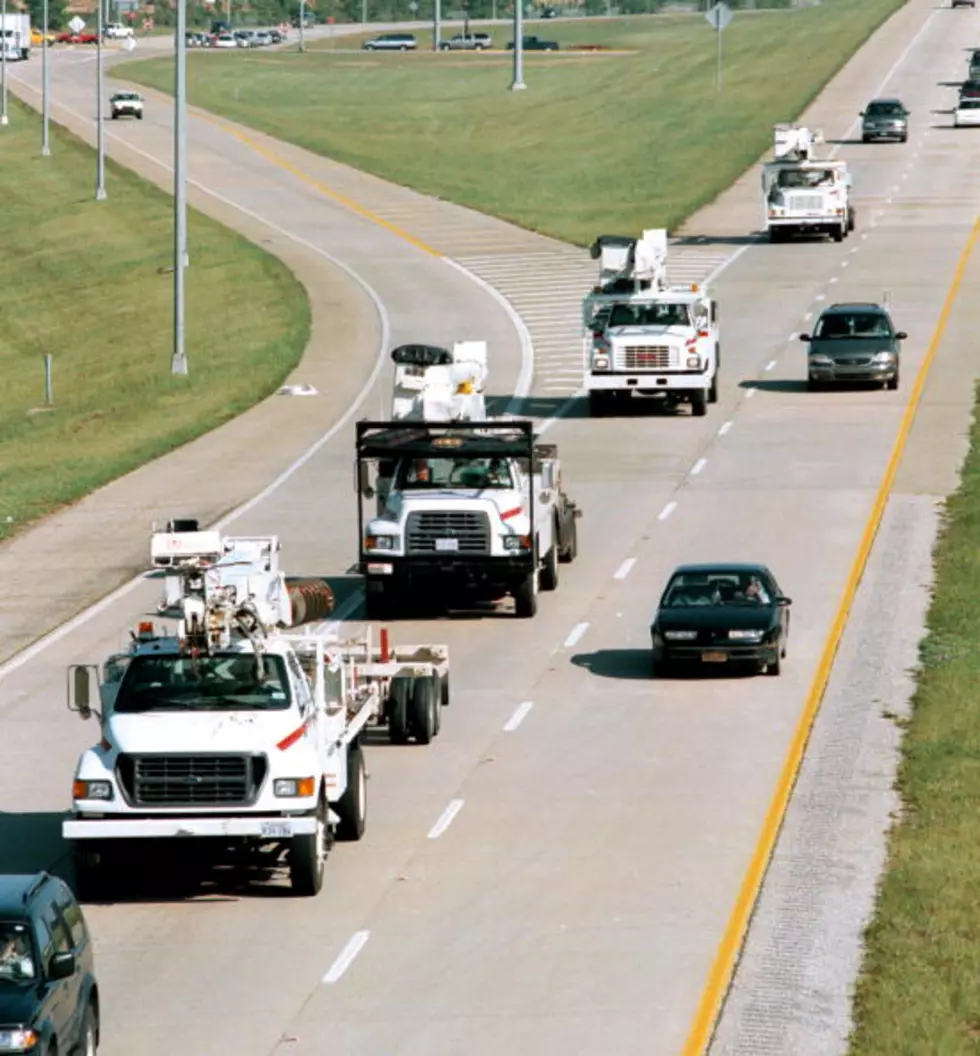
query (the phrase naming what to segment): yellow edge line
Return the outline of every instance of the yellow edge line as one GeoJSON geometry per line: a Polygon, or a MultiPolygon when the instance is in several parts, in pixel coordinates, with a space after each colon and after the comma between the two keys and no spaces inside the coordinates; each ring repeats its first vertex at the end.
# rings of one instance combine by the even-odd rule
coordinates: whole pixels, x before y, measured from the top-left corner
{"type": "Polygon", "coordinates": [[[962,252],[926,354],[917,374],[885,472],[803,710],[799,720],[756,846],[708,976],[682,1056],[702,1056],[712,1039],[774,848],[786,814],[812,728],[818,714],[841,639],[894,483],[929,373],[945,332],[953,306],[980,231],[978,219],[962,252]]]}

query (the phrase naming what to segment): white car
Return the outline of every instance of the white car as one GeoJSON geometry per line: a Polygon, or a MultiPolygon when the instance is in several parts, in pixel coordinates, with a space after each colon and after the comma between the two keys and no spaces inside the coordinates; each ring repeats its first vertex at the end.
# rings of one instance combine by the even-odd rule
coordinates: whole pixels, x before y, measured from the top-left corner
{"type": "Polygon", "coordinates": [[[975,126],[980,126],[980,97],[960,99],[954,112],[954,127],[975,126]]]}
{"type": "Polygon", "coordinates": [[[223,49],[235,49],[239,46],[235,37],[230,34],[221,34],[213,39],[212,47],[223,49]]]}
{"type": "Polygon", "coordinates": [[[139,120],[143,120],[144,104],[141,94],[131,91],[119,91],[112,95],[110,101],[111,119],[116,120],[123,116],[130,116],[139,120]]]}
{"type": "Polygon", "coordinates": [[[105,39],[124,39],[134,37],[134,32],[132,27],[124,25],[120,23],[110,23],[105,28],[104,33],[105,39]]]}

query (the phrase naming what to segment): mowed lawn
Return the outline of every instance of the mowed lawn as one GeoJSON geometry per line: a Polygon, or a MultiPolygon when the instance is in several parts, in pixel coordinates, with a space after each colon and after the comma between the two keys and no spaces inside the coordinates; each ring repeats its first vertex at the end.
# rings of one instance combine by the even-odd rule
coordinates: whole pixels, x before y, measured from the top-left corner
{"type": "MultiPolygon", "coordinates": [[[[496,53],[434,53],[424,49],[431,37],[419,32],[420,52],[403,54],[341,53],[358,45],[358,38],[340,37],[308,53],[260,51],[190,53],[189,94],[193,103],[312,150],[415,188],[583,245],[603,231],[634,233],[645,227],[674,226],[719,193],[770,147],[772,124],[795,118],[873,30],[901,4],[901,0],[827,0],[818,7],[737,14],[724,33],[724,85],[721,94],[715,90],[715,35],[702,16],[644,16],[595,22],[550,21],[529,25],[528,31],[563,44],[598,43],[626,50],[629,54],[526,53],[526,92],[509,92],[508,29],[495,28],[496,53]]],[[[117,76],[170,92],[172,85],[172,59],[157,59],[116,66],[117,76]]]]}
{"type": "Polygon", "coordinates": [[[190,267],[186,273],[186,350],[191,370],[187,378],[172,378],[172,200],[161,191],[110,164],[107,177],[108,201],[94,202],[95,155],[87,146],[52,125],[52,156],[40,158],[40,120],[11,97],[10,125],[0,131],[0,199],[3,203],[4,252],[0,253],[0,538],[233,417],[272,391],[300,359],[308,338],[311,317],[305,291],[285,266],[241,237],[192,211],[189,218],[190,267]],[[44,410],[44,354],[53,355],[54,409],[44,410]]]}

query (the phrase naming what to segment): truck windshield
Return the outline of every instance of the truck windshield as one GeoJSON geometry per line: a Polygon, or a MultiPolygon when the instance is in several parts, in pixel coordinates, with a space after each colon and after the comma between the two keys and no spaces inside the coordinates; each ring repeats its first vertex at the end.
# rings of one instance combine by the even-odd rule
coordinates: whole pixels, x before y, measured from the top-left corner
{"type": "Polygon", "coordinates": [[[249,654],[220,654],[196,657],[171,654],[133,657],[120,686],[113,708],[116,713],[139,713],[170,710],[286,710],[290,702],[287,676],[282,658],[274,655],[263,657],[264,677],[258,682],[256,657],[249,654]]]}
{"type": "Polygon", "coordinates": [[[657,303],[648,305],[637,304],[631,305],[617,305],[613,307],[608,323],[608,327],[635,326],[690,326],[690,313],[688,304],[657,303]]]}
{"type": "Polygon", "coordinates": [[[786,188],[802,188],[807,189],[828,186],[832,185],[834,180],[833,170],[805,169],[788,169],[780,171],[777,182],[778,186],[786,188]]]}
{"type": "Polygon", "coordinates": [[[868,313],[857,313],[853,314],[836,313],[825,316],[818,321],[813,337],[820,339],[859,338],[882,338],[891,336],[891,328],[883,315],[868,313]]]}
{"type": "Polygon", "coordinates": [[[486,458],[458,459],[433,458],[401,461],[396,476],[396,490],[421,490],[438,488],[491,489],[511,489],[515,488],[511,468],[507,460],[486,458]]]}

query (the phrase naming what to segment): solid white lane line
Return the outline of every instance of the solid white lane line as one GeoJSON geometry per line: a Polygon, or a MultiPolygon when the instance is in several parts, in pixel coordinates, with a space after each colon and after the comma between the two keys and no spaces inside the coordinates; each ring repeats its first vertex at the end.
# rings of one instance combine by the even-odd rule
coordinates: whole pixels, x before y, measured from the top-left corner
{"type": "Polygon", "coordinates": [[[322,983],[329,984],[336,983],[345,973],[369,939],[370,932],[366,930],[354,933],[322,979],[322,983]]]}
{"type": "Polygon", "coordinates": [[[464,803],[463,799],[454,799],[449,804],[443,813],[427,834],[427,839],[437,839],[443,834],[463,807],[464,803]]]}
{"type": "Polygon", "coordinates": [[[690,475],[694,476],[699,474],[707,464],[708,459],[702,457],[695,463],[690,472],[690,475]]]}
{"type": "Polygon", "coordinates": [[[718,433],[719,436],[723,436],[727,434],[731,429],[733,425],[733,421],[728,420],[719,428],[718,433]]]}
{"type": "Polygon", "coordinates": [[[586,632],[589,626],[589,622],[582,622],[575,625],[564,642],[564,648],[570,648],[576,645],[586,632]]]}
{"type": "Polygon", "coordinates": [[[764,371],[768,372],[773,370],[777,364],[777,360],[772,360],[765,366],[764,371]]]}
{"type": "Polygon", "coordinates": [[[658,520],[665,521],[673,512],[677,506],[677,501],[671,501],[666,505],[658,516],[658,520]]]}
{"type": "Polygon", "coordinates": [[[525,701],[518,706],[503,728],[503,732],[514,732],[521,724],[533,707],[533,702],[529,701],[525,701]]]}
{"type": "Polygon", "coordinates": [[[636,563],[636,558],[631,557],[623,561],[614,574],[614,579],[621,580],[626,578],[636,563]]]}

